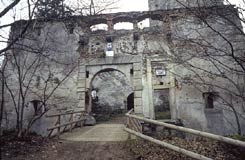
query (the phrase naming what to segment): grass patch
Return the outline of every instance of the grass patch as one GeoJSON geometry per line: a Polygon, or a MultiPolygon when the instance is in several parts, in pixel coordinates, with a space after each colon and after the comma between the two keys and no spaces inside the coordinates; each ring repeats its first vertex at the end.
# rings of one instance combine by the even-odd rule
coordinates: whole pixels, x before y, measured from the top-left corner
{"type": "Polygon", "coordinates": [[[156,112],[155,114],[156,120],[167,119],[171,119],[171,115],[170,112],[156,112]]]}
{"type": "Polygon", "coordinates": [[[245,135],[232,135],[230,136],[229,137],[236,140],[245,141],[245,135]]]}

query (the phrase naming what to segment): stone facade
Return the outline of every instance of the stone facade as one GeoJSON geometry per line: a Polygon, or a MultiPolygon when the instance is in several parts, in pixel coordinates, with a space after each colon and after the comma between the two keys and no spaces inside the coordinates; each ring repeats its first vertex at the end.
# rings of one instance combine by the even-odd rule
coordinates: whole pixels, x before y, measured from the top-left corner
{"type": "MultiPolygon", "coordinates": [[[[48,62],[38,72],[38,74],[47,75],[51,71],[57,79],[61,79],[69,72],[69,68],[75,64],[76,68],[63,83],[48,102],[50,110],[48,113],[57,113],[57,111],[78,110],[83,110],[89,112],[93,110],[93,101],[91,95],[92,89],[97,89],[99,105],[115,108],[115,106],[127,110],[123,103],[132,92],[134,93],[134,109],[135,113],[152,119],[156,118],[157,111],[163,111],[165,115],[157,115],[158,116],[167,117],[175,120],[179,119],[183,122],[184,126],[220,134],[233,134],[236,130],[234,116],[225,106],[214,100],[214,108],[210,109],[205,108],[205,102],[204,93],[209,92],[217,92],[221,95],[225,94],[222,90],[210,88],[203,86],[201,91],[193,84],[188,84],[188,79],[196,79],[195,75],[175,57],[184,58],[181,59],[205,69],[214,70],[211,66],[210,62],[197,56],[204,52],[203,47],[191,45],[188,40],[199,38],[202,34],[204,40],[208,39],[215,46],[224,48],[228,44],[194,15],[201,9],[195,8],[191,10],[181,7],[172,1],[154,1],[150,0],[149,3],[151,11],[107,14],[103,15],[83,17],[73,17],[63,20],[51,20],[45,21],[33,20],[25,36],[18,41],[38,50],[43,49],[48,56],[41,60],[48,62]],[[133,23],[134,30],[114,30],[113,27],[118,22],[128,22],[133,23]],[[146,18],[150,18],[152,22],[162,22],[147,28],[139,29],[137,24],[146,18]],[[106,24],[109,30],[100,30],[92,31],[90,27],[99,24],[106,24]],[[116,92],[111,92],[119,86],[123,86],[123,82],[126,89],[116,92]],[[114,98],[120,96],[116,102],[114,98]],[[103,79],[109,82],[104,84],[103,79]],[[110,103],[106,103],[107,97],[110,103]],[[166,116],[165,111],[170,113],[166,116]],[[110,85],[107,89],[106,85],[110,85]],[[112,86],[115,81],[115,86],[112,86]]],[[[241,54],[244,47],[244,38],[238,34],[237,29],[233,27],[231,23],[224,19],[220,18],[220,14],[228,16],[236,24],[241,28],[241,24],[230,11],[237,11],[231,6],[224,6],[221,2],[216,6],[210,6],[202,10],[206,15],[206,20],[220,32],[225,34],[228,39],[237,43],[235,46],[236,54],[241,54]]],[[[48,120],[44,117],[33,126],[33,130],[43,135],[47,135],[45,128],[53,125],[54,120],[48,120]]],[[[18,21],[12,28],[11,40],[27,22],[23,21],[18,21]]],[[[218,77],[209,80],[214,84],[231,85],[222,79],[218,77]]],[[[9,107],[6,112],[11,122],[15,121],[14,109],[9,107]]],[[[242,101],[237,100],[237,110],[244,117],[244,111],[242,111],[242,101]]],[[[25,50],[19,50],[18,55],[20,59],[24,55],[34,55],[25,50]]],[[[39,97],[33,97],[31,93],[28,94],[28,102],[39,97]]],[[[244,130],[245,122],[241,119],[241,125],[244,130]]],[[[14,74],[12,74],[12,82],[16,83],[14,74]]],[[[221,62],[226,62],[225,58],[219,57],[221,62]]],[[[9,128],[13,128],[15,124],[7,126],[9,128]]],[[[16,54],[13,49],[9,54],[16,54]]],[[[34,113],[30,111],[25,112],[31,115],[34,113]]],[[[233,76],[236,80],[242,78],[233,76]]],[[[244,80],[240,85],[244,87],[244,80]]],[[[8,105],[11,106],[11,101],[10,99],[8,105]]],[[[189,7],[195,7],[194,3],[189,7]]],[[[203,75],[204,78],[210,78],[203,75]]],[[[65,122],[66,117],[63,117],[65,122]]]]}

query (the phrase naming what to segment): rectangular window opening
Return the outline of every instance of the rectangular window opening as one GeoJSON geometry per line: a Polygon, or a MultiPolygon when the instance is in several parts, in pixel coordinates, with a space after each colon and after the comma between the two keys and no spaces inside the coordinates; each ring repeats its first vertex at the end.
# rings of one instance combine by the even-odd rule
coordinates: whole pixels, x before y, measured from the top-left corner
{"type": "Polygon", "coordinates": [[[213,92],[205,92],[204,94],[203,92],[203,96],[205,103],[205,108],[208,109],[213,109],[214,107],[214,101],[217,93],[213,92]]]}
{"type": "Polygon", "coordinates": [[[89,78],[89,71],[86,71],[86,78],[89,78]]]}
{"type": "Polygon", "coordinates": [[[72,34],[74,33],[74,28],[73,27],[69,29],[69,33],[72,34]]]}
{"type": "Polygon", "coordinates": [[[130,69],[130,74],[133,75],[134,74],[134,70],[132,69],[130,69]]]}

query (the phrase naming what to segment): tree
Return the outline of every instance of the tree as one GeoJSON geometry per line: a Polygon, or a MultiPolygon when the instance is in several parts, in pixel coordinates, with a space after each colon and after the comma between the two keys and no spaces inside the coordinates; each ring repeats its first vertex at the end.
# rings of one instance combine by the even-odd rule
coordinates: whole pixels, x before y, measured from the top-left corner
{"type": "Polygon", "coordinates": [[[90,15],[96,15],[101,14],[105,12],[110,12],[112,10],[117,8],[117,4],[120,0],[86,0],[76,0],[76,3],[72,2],[67,2],[67,4],[71,7],[74,12],[75,15],[85,15],[83,16],[90,15]]]}
{"type": "MultiPolygon", "coordinates": [[[[171,36],[172,45],[174,48],[171,55],[166,55],[170,61],[168,62],[173,64],[175,69],[173,73],[177,78],[179,84],[193,86],[203,94],[204,98],[211,97],[211,101],[215,100],[217,104],[224,112],[225,121],[233,126],[236,130],[237,134],[242,134],[241,121],[244,121],[245,117],[244,113],[245,107],[245,87],[244,83],[245,77],[245,63],[244,50],[245,36],[242,23],[244,23],[244,19],[242,15],[244,12],[243,3],[240,7],[235,7],[230,5],[224,6],[216,6],[215,1],[207,6],[200,3],[196,3],[196,7],[191,7],[182,1],[176,0],[187,12],[184,18],[186,20],[179,22],[174,31],[172,31],[171,36]],[[231,118],[231,113],[233,114],[235,118],[231,118]],[[181,73],[177,71],[181,69],[181,73]],[[184,27],[185,32],[182,31],[184,27]]],[[[229,0],[225,3],[231,4],[229,0]]]]}
{"type": "MultiPolygon", "coordinates": [[[[0,117],[0,136],[2,133],[2,122],[4,109],[5,101],[5,96],[6,98],[5,91],[5,84],[6,80],[5,71],[8,61],[6,59],[5,61],[1,66],[1,101],[0,112],[1,110],[0,117]]],[[[2,34],[1,37],[4,40],[1,40],[1,44],[0,55],[2,57],[4,57],[6,52],[11,49],[11,48],[18,40],[22,35],[24,35],[27,30],[28,26],[29,28],[29,23],[26,24],[26,25],[20,33],[18,37],[14,37],[16,38],[12,41],[8,43],[8,41],[4,37],[6,36],[2,34]],[[5,42],[6,46],[3,45],[5,42]]],[[[5,19],[8,15],[8,13],[16,7],[20,2],[20,0],[14,0],[16,1],[8,2],[8,3],[4,8],[0,8],[3,10],[0,13],[0,20],[5,19]]],[[[32,18],[31,5],[29,2],[27,5],[28,10],[29,20],[33,19],[32,18]]],[[[13,23],[9,23],[7,24],[1,24],[0,29],[2,29],[9,28],[12,24],[13,23]]],[[[1,3],[3,3],[2,1],[1,3]]]]}
{"type": "MultiPolygon", "coordinates": [[[[31,126],[45,114],[49,110],[51,105],[56,106],[65,101],[64,96],[57,94],[57,91],[65,85],[66,81],[70,81],[70,77],[74,72],[77,66],[76,57],[69,57],[70,61],[62,58],[61,54],[67,54],[69,48],[64,48],[65,44],[67,44],[65,37],[59,38],[60,34],[54,30],[42,34],[40,30],[42,26],[39,26],[39,19],[34,19],[34,15],[38,18],[50,18],[54,20],[64,18],[71,16],[73,12],[63,0],[53,1],[40,0],[30,1],[28,0],[26,4],[28,10],[24,13],[27,15],[27,20],[17,20],[13,17],[14,21],[7,24],[1,24],[0,29],[11,27],[10,38],[2,42],[7,44],[0,50],[0,54],[5,57],[1,70],[2,85],[1,88],[2,94],[0,121],[1,127],[4,110],[8,109],[6,104],[10,104],[13,106],[16,116],[16,127],[15,127],[19,137],[22,136],[30,130],[31,126]],[[28,112],[26,110],[31,104],[35,109],[34,113],[29,117],[27,122],[25,121],[25,117],[28,112]],[[37,113],[40,108],[43,108],[43,112],[37,113]],[[60,55],[54,54],[59,53],[60,55]]],[[[9,11],[16,9],[20,1],[17,0],[7,5],[0,14],[1,19],[8,16],[9,11]]],[[[20,10],[16,10],[16,14],[20,14],[20,10]]],[[[57,22],[59,25],[64,22],[57,22]]],[[[65,25],[60,25],[63,27],[68,27],[65,25]]]]}
{"type": "MultiPolygon", "coordinates": [[[[42,73],[43,77],[39,75],[41,68],[44,69],[42,64],[50,58],[44,51],[48,52],[50,49],[47,44],[42,42],[43,45],[37,47],[33,47],[28,45],[28,39],[34,41],[38,40],[30,34],[31,29],[33,26],[33,19],[34,11],[38,5],[40,1],[36,1],[32,4],[28,1],[27,5],[28,7],[28,20],[24,21],[15,21],[12,23],[0,26],[2,29],[12,26],[11,31],[10,38],[6,42],[7,45],[1,49],[0,54],[5,57],[3,63],[1,67],[1,105],[0,124],[1,128],[0,132],[2,133],[2,124],[3,114],[6,108],[5,109],[6,104],[10,101],[15,110],[16,116],[16,129],[18,133],[18,136],[22,136],[24,132],[28,133],[30,127],[48,111],[46,107],[47,101],[51,98],[53,94],[69,76],[71,74],[75,67],[73,67],[62,77],[54,84],[50,79],[50,75],[54,73],[48,72],[50,74],[43,74],[42,73]],[[24,124],[25,107],[29,105],[28,97],[33,94],[37,94],[41,97],[39,97],[41,103],[39,108],[44,106],[45,110],[39,114],[35,114],[31,116],[28,123],[26,127],[23,126],[24,124]],[[42,78],[41,82],[44,82],[41,88],[38,93],[34,89],[33,83],[37,77],[42,78]],[[42,90],[42,93],[39,92],[42,90]]],[[[1,20],[5,16],[9,16],[8,12],[15,8],[18,5],[19,1],[15,1],[6,7],[1,13],[1,20]]],[[[52,59],[50,61],[61,64],[61,63],[52,59]]],[[[2,43],[5,43],[3,40],[2,43]]]]}
{"type": "Polygon", "coordinates": [[[37,1],[37,8],[35,14],[36,17],[39,18],[62,18],[66,17],[71,16],[73,12],[64,2],[64,0],[41,0],[37,1]]]}

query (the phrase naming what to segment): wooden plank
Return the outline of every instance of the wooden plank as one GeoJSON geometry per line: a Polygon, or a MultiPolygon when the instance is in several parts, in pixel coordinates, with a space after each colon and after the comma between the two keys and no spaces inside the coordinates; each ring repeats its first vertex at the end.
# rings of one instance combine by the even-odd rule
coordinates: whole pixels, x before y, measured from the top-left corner
{"type": "Polygon", "coordinates": [[[46,115],[47,118],[55,117],[63,115],[66,115],[78,113],[83,113],[84,112],[85,114],[85,111],[78,111],[74,112],[71,112],[61,113],[49,115],[46,115]]]}
{"type": "Polygon", "coordinates": [[[72,124],[83,121],[84,120],[86,119],[80,119],[75,121],[74,121],[63,124],[57,126],[51,127],[47,129],[49,131],[60,127],[64,127],[68,125],[72,124]]]}
{"type": "Polygon", "coordinates": [[[219,141],[221,141],[230,144],[238,146],[245,147],[245,142],[240,141],[225,137],[213,134],[205,132],[192,129],[183,127],[170,124],[162,122],[157,121],[155,120],[149,119],[142,117],[134,115],[128,114],[127,112],[126,116],[140,120],[157,125],[163,126],[169,128],[180,131],[192,134],[199,136],[200,136],[212,139],[219,141]]]}
{"type": "Polygon", "coordinates": [[[137,131],[141,133],[142,133],[142,128],[140,122],[136,119],[132,119],[133,125],[134,123],[135,131],[137,131]]]}
{"type": "Polygon", "coordinates": [[[177,152],[185,155],[192,158],[199,160],[211,160],[213,159],[204,156],[187,150],[173,145],[153,138],[137,132],[133,130],[126,128],[124,130],[131,134],[132,134],[141,138],[149,141],[152,142],[161,146],[177,152]]]}

